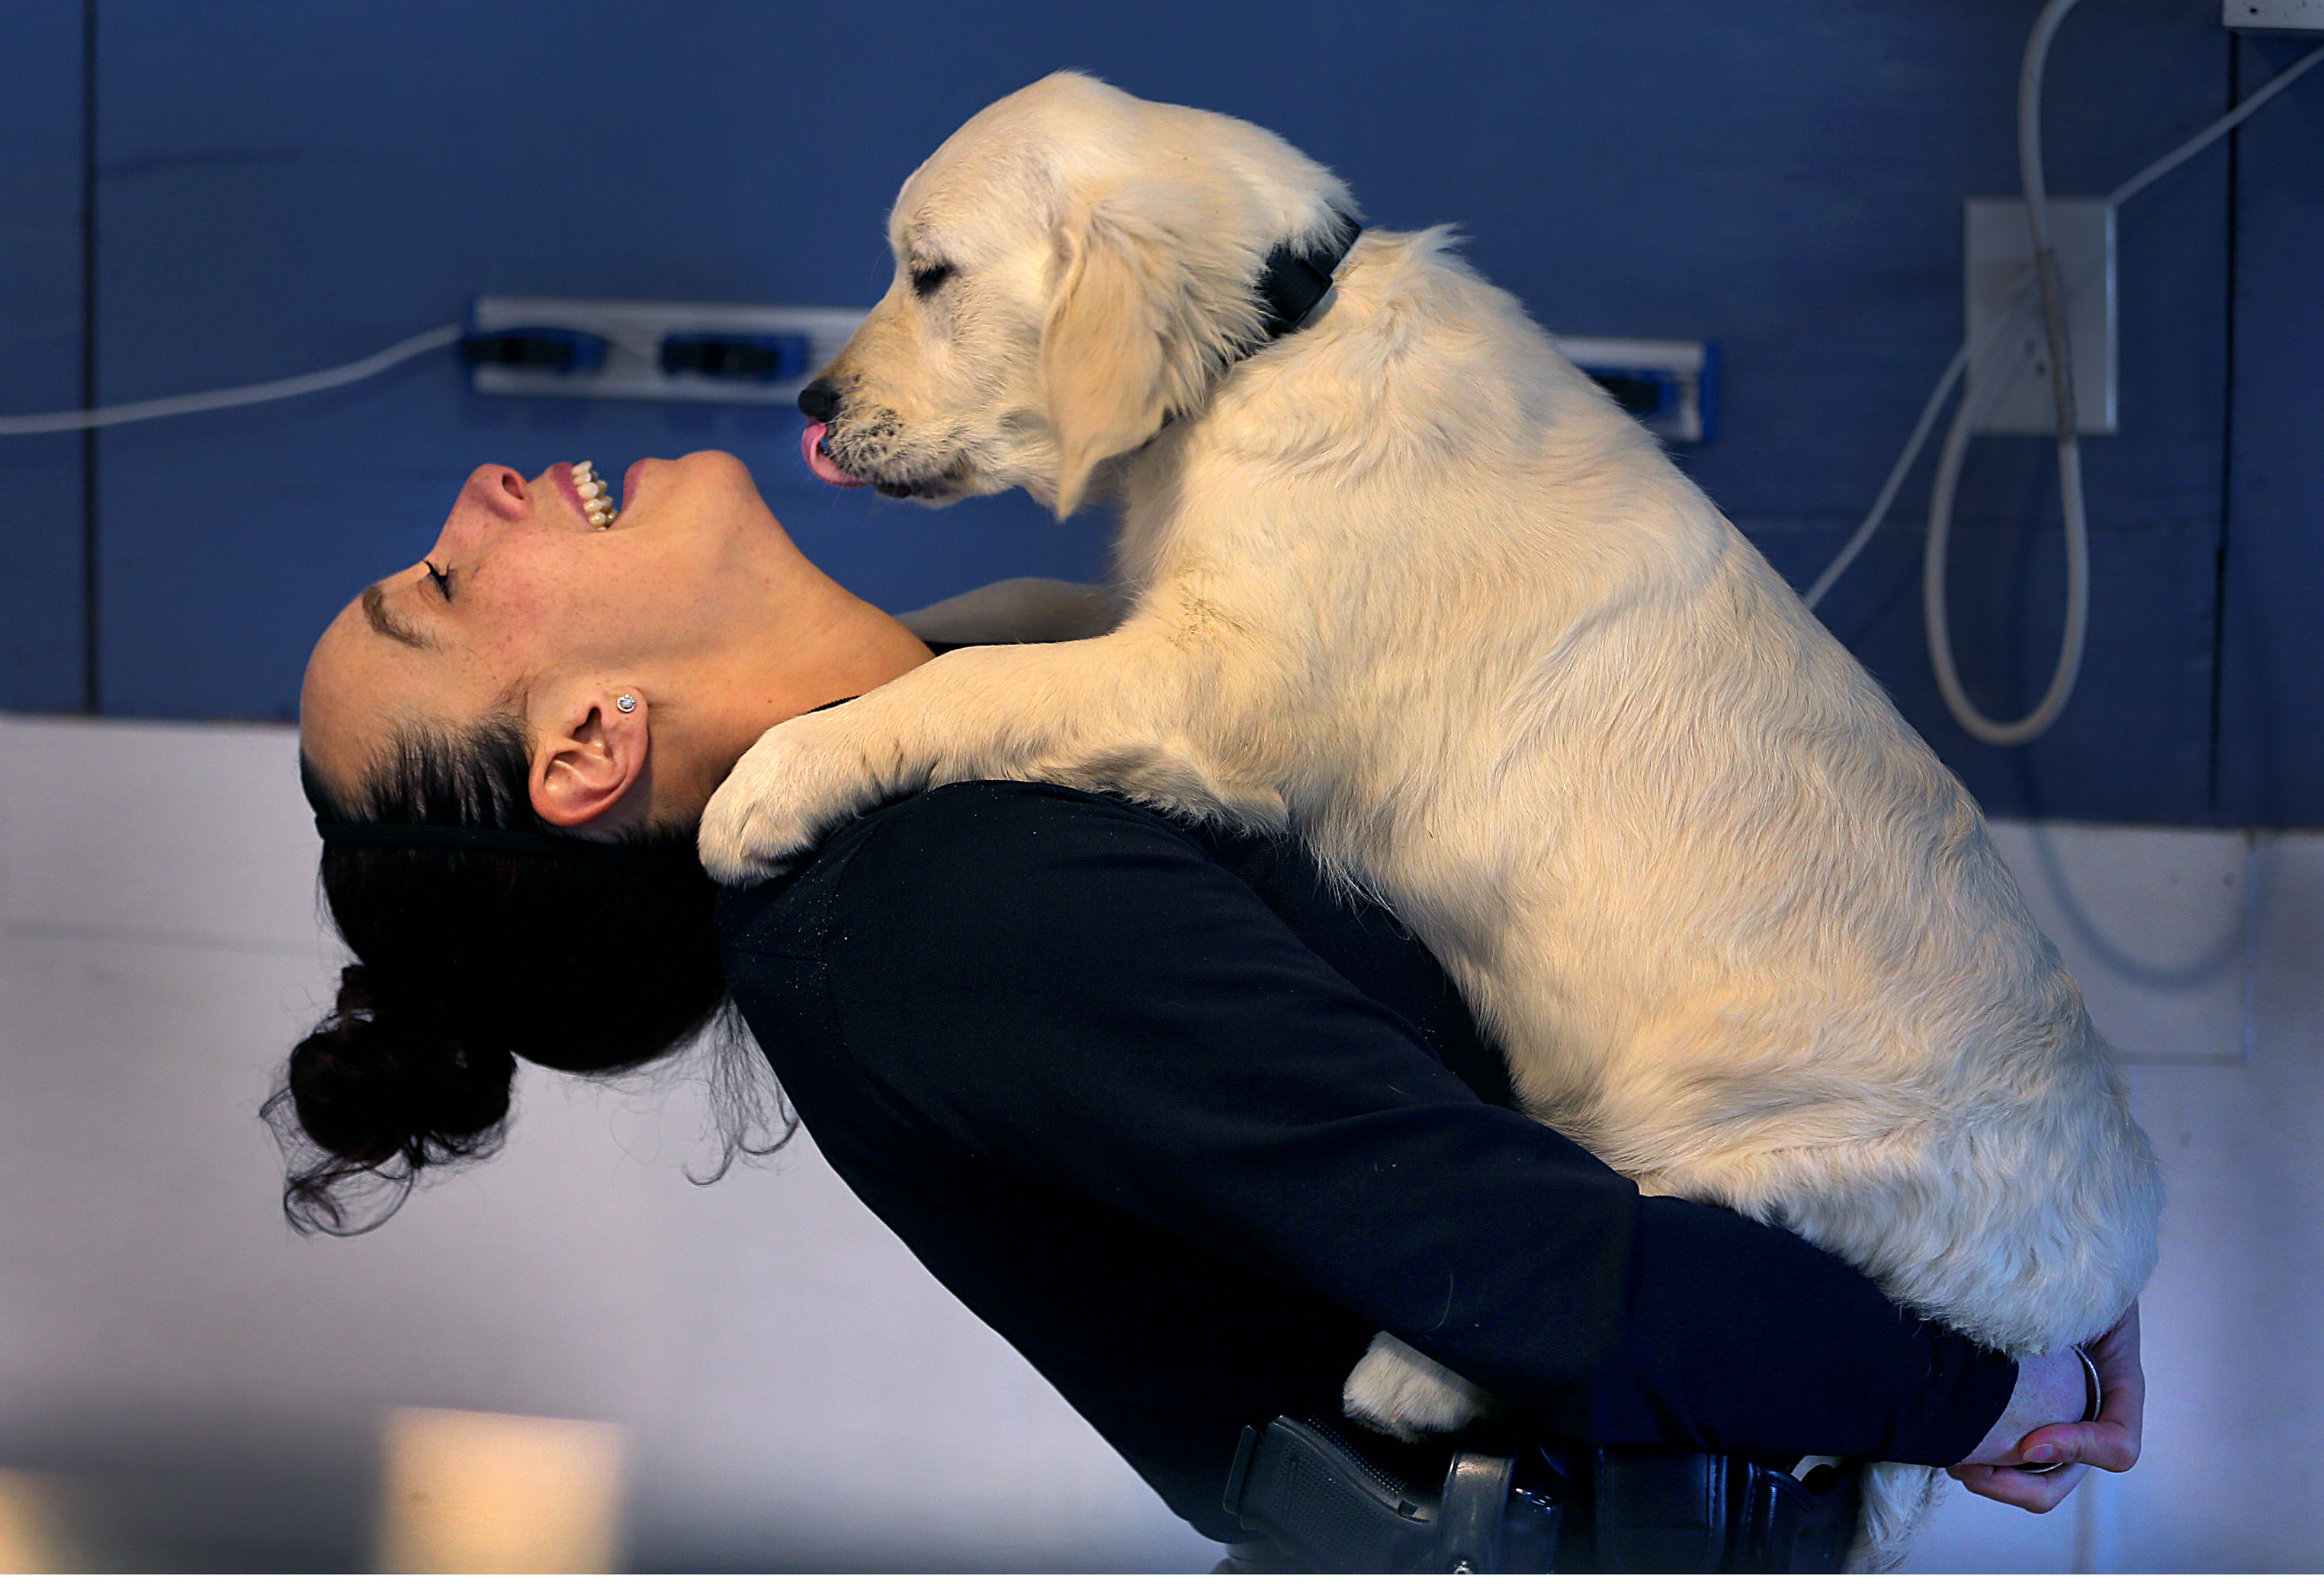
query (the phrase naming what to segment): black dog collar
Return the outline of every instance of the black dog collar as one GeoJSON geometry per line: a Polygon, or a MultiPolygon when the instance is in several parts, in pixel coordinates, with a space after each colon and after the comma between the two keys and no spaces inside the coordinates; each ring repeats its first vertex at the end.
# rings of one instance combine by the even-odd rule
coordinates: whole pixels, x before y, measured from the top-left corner
{"type": "Polygon", "coordinates": [[[1296,329],[1331,289],[1334,273],[1363,229],[1353,217],[1335,209],[1333,213],[1342,225],[1332,239],[1307,252],[1296,252],[1287,244],[1270,253],[1257,284],[1257,293],[1268,310],[1256,342],[1243,350],[1247,354],[1296,329]]]}

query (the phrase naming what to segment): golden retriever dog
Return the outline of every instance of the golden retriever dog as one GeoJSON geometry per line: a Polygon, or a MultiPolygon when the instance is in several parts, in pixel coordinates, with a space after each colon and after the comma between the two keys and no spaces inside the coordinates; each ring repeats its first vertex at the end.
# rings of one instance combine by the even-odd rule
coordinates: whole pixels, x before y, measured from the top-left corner
{"type": "MultiPolygon", "coordinates": [[[[762,875],[860,809],[934,782],[1019,778],[1114,790],[1183,816],[1296,830],[1332,870],[1387,903],[1434,950],[1505,1052],[1524,1105],[1653,1192],[1719,1203],[1786,1226],[1859,1267],[1902,1304],[2015,1354],[2093,1339],[2130,1306],[2153,1263],[2160,1183],[2112,1058],[1991,843],[1978,809],[1858,665],[1646,432],[1565,359],[1513,300],[1465,268],[1443,231],[1358,236],[1345,186],[1277,137],[1229,116],[1141,101],[1082,75],[1057,74],[977,114],[906,181],[891,216],[894,284],[823,375],[808,454],[819,475],[934,503],[1021,486],[1064,515],[1101,494],[1118,500],[1125,619],[1093,639],[954,651],[851,703],[777,725],[739,763],[705,814],[701,854],[721,880],[762,875]],[[1330,290],[1296,329],[1268,337],[1269,262],[1305,258],[1330,290]]],[[[1457,1427],[1479,1409],[1477,1389],[1386,1336],[1350,1379],[1351,1411],[1408,1434],[1457,1427]]],[[[1872,1473],[1858,1562],[1893,1562],[1936,1476],[1892,1464],[1872,1473]]]]}

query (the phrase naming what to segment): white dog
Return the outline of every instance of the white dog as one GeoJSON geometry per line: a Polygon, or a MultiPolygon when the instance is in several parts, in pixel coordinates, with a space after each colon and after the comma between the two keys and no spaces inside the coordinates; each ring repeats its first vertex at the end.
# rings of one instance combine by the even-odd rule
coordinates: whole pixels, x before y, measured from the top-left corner
{"type": "MultiPolygon", "coordinates": [[[[1434,949],[1505,1052],[1525,1105],[1653,1191],[1720,1203],[1789,1227],[1855,1264],[1909,1307],[2016,1354],[2089,1340],[2125,1313],[2153,1266],[2160,1192],[2153,1158],[2072,982],[2031,920],[1973,803],[1857,664],[1709,502],[1505,295],[1466,270],[1441,232],[1362,235],[1304,328],[1267,342],[1258,284],[1271,256],[1333,260],[1354,207],[1338,180],[1264,130],[1058,74],[979,113],[905,183],[891,217],[895,283],[820,380],[830,420],[808,433],[818,473],[935,503],[1021,485],[1064,514],[1101,491],[1119,498],[1127,619],[1102,638],[953,652],[853,702],[776,726],[742,761],[705,813],[703,857],[723,880],[759,875],[880,799],[945,781],[1022,778],[1118,790],[1174,812],[1297,830],[1325,863],[1383,900],[1434,949]]],[[[1351,1409],[1407,1431],[1457,1427],[1476,1410],[1475,1389],[1385,1336],[1351,1381],[1351,1409]]],[[[1876,1471],[1858,1560],[1893,1560],[1934,1475],[1876,1471]]]]}

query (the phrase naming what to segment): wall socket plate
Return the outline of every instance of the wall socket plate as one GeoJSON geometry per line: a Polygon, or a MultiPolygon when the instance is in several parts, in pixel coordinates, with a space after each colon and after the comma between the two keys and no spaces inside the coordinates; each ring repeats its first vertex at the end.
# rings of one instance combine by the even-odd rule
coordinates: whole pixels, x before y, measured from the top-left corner
{"type": "MultiPolygon", "coordinates": [[[[2048,201],[2049,223],[2065,306],[2079,434],[2112,435],[2117,429],[2116,254],[2113,210],[2104,199],[2052,199],[2048,201]]],[[[1984,359],[1973,356],[1969,377],[1978,411],[1971,425],[1974,434],[2054,435],[2056,428],[2048,346],[2037,292],[2011,334],[1984,359]]],[[[2005,199],[1969,199],[1965,208],[1965,301],[1968,339],[1973,350],[1982,346],[1995,322],[2016,310],[2015,287],[2034,271],[2033,249],[2023,196],[2005,199]]]]}
{"type": "Polygon", "coordinates": [[[818,307],[482,296],[473,301],[467,329],[475,334],[540,328],[576,331],[606,339],[604,360],[593,369],[569,371],[481,364],[471,366],[472,389],[482,393],[765,404],[791,404],[808,380],[835,356],[866,315],[866,310],[818,307]],[[720,335],[741,337],[804,336],[809,347],[803,374],[793,379],[763,382],[663,371],[659,358],[664,337],[720,335]]]}

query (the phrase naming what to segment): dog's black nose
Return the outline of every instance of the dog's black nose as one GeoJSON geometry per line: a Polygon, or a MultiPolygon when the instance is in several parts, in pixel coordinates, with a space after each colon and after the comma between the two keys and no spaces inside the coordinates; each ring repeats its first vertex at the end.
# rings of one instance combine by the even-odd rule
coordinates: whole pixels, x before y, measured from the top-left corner
{"type": "Polygon", "coordinates": [[[836,388],[818,380],[803,388],[798,397],[798,406],[811,419],[826,423],[835,420],[841,404],[840,393],[836,388]]]}

